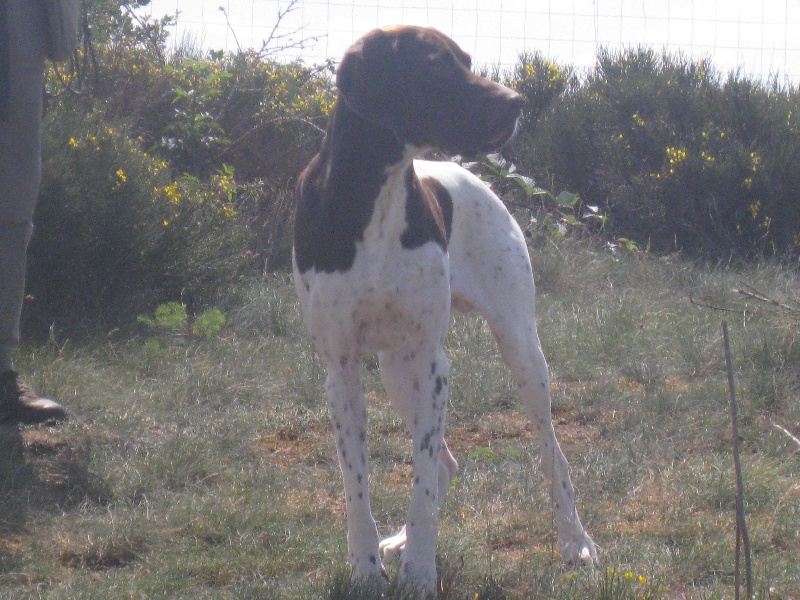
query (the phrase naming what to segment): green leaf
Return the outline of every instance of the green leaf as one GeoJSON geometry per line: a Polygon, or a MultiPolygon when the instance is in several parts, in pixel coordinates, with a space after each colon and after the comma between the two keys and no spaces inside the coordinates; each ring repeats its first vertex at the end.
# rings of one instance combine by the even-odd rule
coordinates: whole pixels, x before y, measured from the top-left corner
{"type": "Polygon", "coordinates": [[[505,170],[508,164],[508,163],[499,153],[487,154],[487,160],[490,166],[496,169],[501,170],[505,170]]]}
{"type": "Polygon", "coordinates": [[[559,207],[565,208],[572,207],[576,205],[580,199],[580,195],[565,191],[564,191],[560,193],[554,198],[559,207]]]}
{"type": "Polygon", "coordinates": [[[529,196],[547,193],[545,190],[537,187],[534,180],[530,177],[514,173],[510,173],[506,176],[510,179],[515,181],[523,190],[529,196]]]}

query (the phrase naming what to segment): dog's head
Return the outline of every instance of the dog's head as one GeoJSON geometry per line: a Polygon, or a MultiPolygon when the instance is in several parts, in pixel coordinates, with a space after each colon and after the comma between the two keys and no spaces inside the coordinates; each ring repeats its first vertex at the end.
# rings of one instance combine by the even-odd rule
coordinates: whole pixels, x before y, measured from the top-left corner
{"type": "Polygon", "coordinates": [[[435,29],[409,26],[397,26],[370,31],[347,50],[338,69],[336,82],[342,98],[349,108],[371,122],[391,129],[402,143],[420,147],[434,147],[453,153],[472,154],[496,149],[513,135],[523,102],[519,94],[499,84],[474,74],[471,70],[471,58],[454,41],[435,29]]]}

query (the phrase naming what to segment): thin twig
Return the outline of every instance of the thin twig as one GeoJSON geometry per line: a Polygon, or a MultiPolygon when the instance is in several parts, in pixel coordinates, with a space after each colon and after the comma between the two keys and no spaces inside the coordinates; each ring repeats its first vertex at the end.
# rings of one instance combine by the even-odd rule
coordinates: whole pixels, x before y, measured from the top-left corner
{"type": "Polygon", "coordinates": [[[262,122],[258,125],[250,128],[246,132],[226,146],[211,159],[206,162],[213,164],[219,161],[246,139],[260,130],[262,126],[285,122],[298,122],[308,126],[324,136],[326,132],[325,129],[317,125],[308,119],[301,117],[276,117],[262,122]]]}
{"type": "Polygon", "coordinates": [[[229,15],[224,7],[220,6],[218,9],[225,17],[228,29],[233,37],[239,54],[243,54],[243,50],[235,31],[230,22],[229,15]]]}
{"type": "Polygon", "coordinates": [[[731,357],[728,327],[727,321],[722,321],[725,357],[727,369],[731,407],[734,461],[736,474],[736,545],[735,568],[735,599],[739,600],[740,595],[740,540],[743,547],[745,562],[745,580],[748,599],[753,597],[752,580],[752,573],[749,537],[746,524],[744,502],[744,490],[739,447],[738,414],[733,369],[731,357]]]}
{"type": "Polygon", "coordinates": [[[772,423],[773,426],[784,433],[800,447],[800,439],[792,434],[792,433],[782,426],[776,423],[772,423]]]}
{"type": "MultiPolygon", "coordinates": [[[[137,14],[130,4],[124,3],[122,6],[126,13],[138,26],[140,30],[145,36],[146,42],[158,58],[162,65],[166,64],[166,58],[164,54],[162,45],[159,42],[156,34],[148,26],[151,17],[143,17],[137,14]]],[[[177,20],[179,14],[177,11],[174,17],[167,15],[171,21],[173,19],[177,20]]]]}
{"type": "Polygon", "coordinates": [[[770,297],[749,285],[743,283],[742,285],[749,289],[734,289],[738,294],[766,303],[794,314],[800,314],[800,308],[788,304],[770,297]]]}
{"type": "Polygon", "coordinates": [[[743,311],[739,308],[732,308],[721,306],[711,304],[697,300],[692,296],[689,297],[689,302],[693,305],[700,307],[723,312],[740,313],[743,311]]]}

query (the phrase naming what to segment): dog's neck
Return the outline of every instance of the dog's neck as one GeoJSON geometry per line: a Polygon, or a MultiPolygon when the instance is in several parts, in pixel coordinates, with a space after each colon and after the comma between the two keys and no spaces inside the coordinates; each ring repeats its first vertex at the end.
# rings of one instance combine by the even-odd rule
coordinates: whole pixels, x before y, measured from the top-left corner
{"type": "Polygon", "coordinates": [[[320,150],[301,176],[299,184],[299,198],[295,226],[295,255],[299,269],[303,272],[311,268],[328,272],[349,270],[355,255],[355,242],[362,239],[364,232],[372,217],[377,197],[390,176],[400,176],[404,182],[413,166],[415,153],[401,143],[390,129],[378,125],[359,115],[340,97],[334,109],[325,139],[320,150]]]}
{"type": "Polygon", "coordinates": [[[329,151],[330,185],[334,186],[340,183],[352,182],[353,178],[368,179],[372,182],[385,180],[387,172],[401,166],[403,162],[411,163],[406,157],[405,148],[390,129],[371,122],[350,108],[344,100],[340,97],[333,115],[326,138],[326,145],[330,146],[329,151]]]}

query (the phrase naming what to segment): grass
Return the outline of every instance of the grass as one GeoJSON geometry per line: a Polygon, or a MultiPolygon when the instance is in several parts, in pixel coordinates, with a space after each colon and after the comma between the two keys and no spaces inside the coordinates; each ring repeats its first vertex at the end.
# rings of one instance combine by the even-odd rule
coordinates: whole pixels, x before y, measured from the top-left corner
{"type": "MultiPolygon", "coordinates": [[[[533,239],[532,253],[538,277],[538,313],[543,343],[553,374],[554,417],[559,438],[570,461],[583,521],[600,547],[601,565],[571,572],[558,563],[553,524],[532,431],[486,326],[476,315],[459,316],[447,341],[453,379],[448,439],[461,467],[442,513],[439,552],[442,599],[710,599],[733,597],[734,481],[720,320],[729,320],[739,390],[745,485],[759,598],[800,598],[800,449],[776,424],[797,435],[800,428],[800,348],[797,319],[730,291],[743,281],[781,298],[800,298],[800,277],[776,265],[738,270],[708,268],[676,259],[627,254],[618,258],[580,242],[533,239]]],[[[109,337],[76,347],[67,342],[23,349],[17,367],[38,391],[61,399],[71,411],[71,420],[56,428],[0,429],[0,598],[275,598],[374,598],[374,592],[349,585],[341,483],[323,395],[324,373],[301,323],[289,279],[278,276],[243,287],[219,337],[204,340],[109,337]]],[[[410,448],[401,423],[388,406],[374,362],[364,369],[370,412],[373,507],[381,534],[390,534],[403,522],[410,488],[410,448]]]]}

